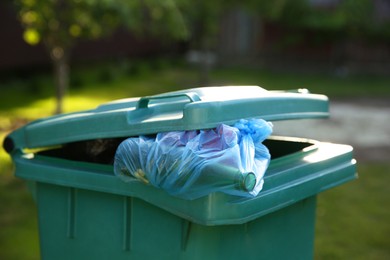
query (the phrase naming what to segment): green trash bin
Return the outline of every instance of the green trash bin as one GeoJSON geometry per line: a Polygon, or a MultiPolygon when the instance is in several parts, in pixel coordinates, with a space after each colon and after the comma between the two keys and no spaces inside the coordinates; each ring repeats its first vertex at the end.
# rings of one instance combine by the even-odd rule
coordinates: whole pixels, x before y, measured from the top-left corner
{"type": "Polygon", "coordinates": [[[42,259],[312,259],[313,255],[316,197],[318,193],[356,178],[355,163],[350,146],[297,138],[272,136],[264,142],[270,151],[272,159],[265,175],[263,189],[255,198],[246,199],[217,192],[195,200],[185,200],[168,195],[165,191],[145,184],[136,179],[127,183],[114,176],[112,162],[116,147],[121,141],[130,136],[150,135],[165,131],[215,128],[219,123],[232,124],[242,118],[260,118],[271,121],[291,119],[328,117],[328,99],[324,96],[298,92],[268,91],[256,86],[239,86],[234,87],[211,87],[191,89],[146,97],[120,100],[101,105],[93,110],[56,116],[33,122],[11,133],[4,141],[4,148],[11,154],[15,167],[15,175],[33,184],[37,204],[41,255],[42,259]]]}

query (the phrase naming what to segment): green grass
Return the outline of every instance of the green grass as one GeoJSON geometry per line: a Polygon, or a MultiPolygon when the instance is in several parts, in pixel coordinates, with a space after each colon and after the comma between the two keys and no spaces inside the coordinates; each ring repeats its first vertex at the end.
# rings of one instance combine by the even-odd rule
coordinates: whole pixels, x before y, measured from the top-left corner
{"type": "MultiPolygon", "coordinates": [[[[362,164],[358,162],[360,178],[357,180],[320,194],[318,200],[315,251],[315,259],[390,259],[390,221],[389,199],[390,163],[374,164],[362,164]]],[[[198,87],[197,72],[192,69],[177,65],[172,67],[163,62],[161,64],[145,63],[138,65],[114,64],[79,67],[73,74],[71,88],[65,102],[65,111],[67,112],[93,108],[104,102],[127,97],[150,95],[178,89],[198,87]]],[[[287,89],[308,88],[314,93],[323,93],[332,97],[371,96],[390,97],[390,78],[362,76],[339,78],[330,75],[277,73],[251,68],[226,68],[213,71],[210,76],[210,85],[235,84],[248,84],[259,85],[267,89],[287,89]]],[[[39,247],[35,204],[24,182],[13,177],[10,157],[0,149],[0,259],[39,259],[39,247]]],[[[24,81],[11,79],[2,80],[2,93],[0,97],[0,143],[8,132],[34,119],[49,116],[54,110],[54,100],[50,77],[46,75],[37,75],[24,81]]]]}
{"type": "Polygon", "coordinates": [[[37,217],[36,208],[31,195],[26,188],[25,183],[20,180],[12,178],[12,172],[9,170],[1,173],[0,180],[0,197],[1,201],[0,212],[0,224],[1,228],[0,233],[0,259],[39,259],[39,247],[37,227],[37,217]]]}
{"type": "Polygon", "coordinates": [[[316,238],[315,242],[316,252],[316,259],[389,259],[390,255],[390,244],[389,240],[390,230],[390,189],[388,184],[390,183],[390,164],[368,164],[358,165],[359,179],[349,183],[327,191],[319,195],[317,210],[316,238]]]}

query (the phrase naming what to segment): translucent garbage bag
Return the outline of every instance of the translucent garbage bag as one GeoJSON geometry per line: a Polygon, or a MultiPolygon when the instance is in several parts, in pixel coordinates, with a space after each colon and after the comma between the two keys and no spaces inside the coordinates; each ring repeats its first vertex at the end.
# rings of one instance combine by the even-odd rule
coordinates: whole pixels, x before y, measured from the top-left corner
{"type": "Polygon", "coordinates": [[[246,197],[255,197],[263,187],[263,177],[270,160],[270,154],[267,148],[262,143],[272,132],[272,124],[261,119],[244,120],[242,119],[233,126],[221,124],[215,129],[184,131],[176,131],[160,133],[155,136],[141,136],[124,140],[117,149],[114,162],[114,173],[125,181],[134,180],[134,177],[146,183],[166,190],[169,194],[186,199],[195,199],[213,192],[223,192],[228,194],[246,197]]]}

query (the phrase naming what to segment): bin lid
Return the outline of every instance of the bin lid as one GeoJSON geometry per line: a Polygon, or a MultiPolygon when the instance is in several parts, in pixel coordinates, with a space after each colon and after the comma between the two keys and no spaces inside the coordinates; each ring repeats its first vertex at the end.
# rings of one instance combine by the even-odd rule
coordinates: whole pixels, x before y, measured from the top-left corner
{"type": "Polygon", "coordinates": [[[213,128],[222,123],[231,125],[243,118],[260,118],[270,121],[305,118],[315,118],[328,117],[328,99],[325,95],[310,94],[307,90],[287,91],[269,91],[257,86],[221,86],[219,87],[210,87],[196,88],[165,93],[156,95],[137,98],[131,98],[119,100],[100,105],[96,109],[54,116],[32,122],[10,134],[5,140],[4,147],[8,152],[18,149],[47,147],[71,142],[104,138],[136,136],[176,130],[189,130],[213,128]]]}

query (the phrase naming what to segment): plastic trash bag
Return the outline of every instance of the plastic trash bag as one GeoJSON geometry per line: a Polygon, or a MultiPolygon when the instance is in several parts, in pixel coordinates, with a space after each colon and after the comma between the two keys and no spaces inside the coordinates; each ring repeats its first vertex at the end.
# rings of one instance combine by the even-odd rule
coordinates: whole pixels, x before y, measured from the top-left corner
{"type": "Polygon", "coordinates": [[[134,177],[146,183],[166,190],[169,194],[186,199],[195,199],[213,192],[219,192],[246,197],[255,197],[263,187],[263,177],[270,160],[270,154],[267,148],[261,143],[272,133],[272,123],[259,119],[241,120],[233,126],[222,124],[215,129],[186,131],[176,131],[160,133],[153,137],[147,136],[126,139],[119,146],[116,152],[114,163],[114,173],[125,181],[134,180],[134,177]]]}

